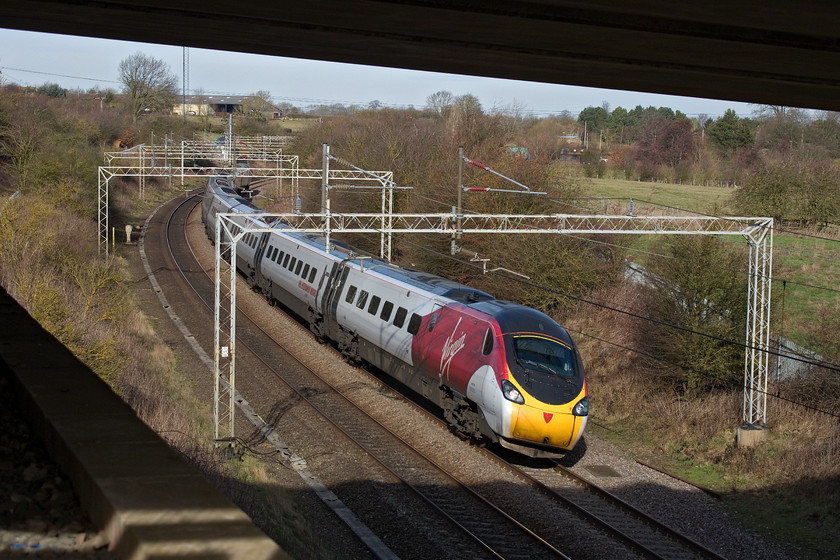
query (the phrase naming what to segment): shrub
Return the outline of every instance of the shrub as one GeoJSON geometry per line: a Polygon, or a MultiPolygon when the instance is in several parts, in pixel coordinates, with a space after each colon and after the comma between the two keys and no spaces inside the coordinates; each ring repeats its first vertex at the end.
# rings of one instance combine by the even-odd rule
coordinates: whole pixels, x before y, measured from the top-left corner
{"type": "Polygon", "coordinates": [[[746,259],[742,253],[709,236],[673,236],[666,247],[660,243],[660,252],[670,254],[650,261],[646,278],[647,290],[639,308],[657,321],[647,323],[638,330],[638,345],[645,348],[650,356],[645,363],[659,378],[686,396],[697,396],[715,388],[731,388],[739,386],[743,380],[744,349],[738,344],[744,337],[747,303],[746,259]]]}

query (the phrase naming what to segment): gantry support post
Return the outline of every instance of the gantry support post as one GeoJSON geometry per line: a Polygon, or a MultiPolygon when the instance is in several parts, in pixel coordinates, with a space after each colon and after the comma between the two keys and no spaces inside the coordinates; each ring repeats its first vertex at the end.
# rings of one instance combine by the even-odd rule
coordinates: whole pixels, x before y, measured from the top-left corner
{"type": "Polygon", "coordinates": [[[99,167],[98,170],[98,247],[99,256],[104,254],[106,263],[108,260],[109,254],[108,247],[108,234],[109,222],[108,213],[109,181],[110,177],[107,171],[103,167],[99,167]]]}
{"type": "Polygon", "coordinates": [[[228,441],[235,436],[234,426],[235,408],[234,398],[235,394],[236,320],[236,245],[243,232],[232,220],[230,214],[218,214],[215,230],[214,348],[214,440],[217,447],[220,441],[228,441]],[[228,279],[227,285],[222,284],[222,278],[225,273],[228,279]],[[225,300],[229,303],[226,313],[223,304],[225,300]],[[226,322],[228,333],[223,333],[223,326],[226,322]]]}
{"type": "Polygon", "coordinates": [[[749,244],[748,307],[747,311],[745,373],[743,404],[743,429],[753,430],[764,429],[766,425],[767,388],[769,373],[771,282],[772,272],[773,220],[768,219],[767,223],[757,227],[745,235],[749,244]]]}

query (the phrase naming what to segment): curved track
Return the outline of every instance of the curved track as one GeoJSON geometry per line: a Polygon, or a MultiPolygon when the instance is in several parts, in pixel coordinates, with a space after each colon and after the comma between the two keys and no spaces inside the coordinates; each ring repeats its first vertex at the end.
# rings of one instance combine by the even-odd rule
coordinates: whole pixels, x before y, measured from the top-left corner
{"type": "MultiPolygon", "coordinates": [[[[247,317],[241,310],[237,316],[245,325],[242,329],[238,326],[239,342],[261,361],[266,371],[294,391],[297,400],[310,406],[315,413],[327,420],[332,429],[368,455],[404,489],[445,519],[451,530],[437,534],[446,550],[473,556],[480,550],[482,556],[499,558],[566,557],[552,542],[554,536],[540,536],[504,510],[486,490],[477,490],[456,473],[449,472],[431,455],[393,431],[331,384],[323,375],[306,366],[292,351],[286,349],[247,317]]],[[[627,547],[630,556],[664,559],[679,558],[722,558],[714,552],[665,525],[557,464],[551,468],[516,465],[486,451],[487,455],[512,474],[533,492],[553,500],[559,516],[573,514],[585,519],[627,547]]],[[[188,217],[201,198],[195,197],[182,203],[167,219],[167,241],[184,279],[203,302],[212,301],[211,281],[191,247],[184,247],[188,217]]],[[[422,411],[436,422],[442,422],[439,418],[422,411]]]]}
{"type": "MultiPolygon", "coordinates": [[[[335,430],[370,456],[402,486],[444,517],[451,526],[453,531],[439,534],[447,551],[458,551],[475,558],[477,550],[482,552],[482,557],[501,558],[568,558],[561,551],[493,504],[449,471],[406,441],[353,402],[325,380],[319,373],[308,367],[239,310],[238,315],[239,346],[244,347],[277,379],[294,392],[299,402],[305,403],[326,420],[335,430]],[[279,367],[274,363],[279,359],[285,364],[293,362],[296,367],[279,367]],[[473,547],[464,547],[464,541],[473,543],[473,547]],[[271,345],[277,347],[272,351],[264,350],[271,345]]],[[[198,204],[198,196],[179,204],[168,220],[166,237],[174,263],[185,263],[184,256],[175,248],[183,245],[187,220],[179,217],[184,213],[189,214],[198,204]]],[[[207,288],[211,280],[192,253],[193,259],[178,267],[190,287],[207,307],[211,308],[207,288]]]]}

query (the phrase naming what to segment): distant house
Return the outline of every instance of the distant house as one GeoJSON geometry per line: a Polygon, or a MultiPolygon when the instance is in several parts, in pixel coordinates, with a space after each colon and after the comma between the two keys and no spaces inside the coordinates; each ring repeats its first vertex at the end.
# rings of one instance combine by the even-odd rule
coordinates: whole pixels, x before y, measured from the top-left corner
{"type": "MultiPolygon", "coordinates": [[[[173,105],[172,114],[181,115],[185,112],[190,116],[213,116],[218,117],[241,112],[245,103],[249,96],[194,95],[186,97],[185,101],[173,105]]],[[[282,112],[275,106],[265,103],[261,114],[267,119],[277,119],[282,118],[282,112]]]]}
{"type": "Polygon", "coordinates": [[[222,116],[240,111],[246,96],[192,95],[194,96],[188,96],[173,106],[172,112],[177,115],[182,115],[185,111],[187,115],[210,116],[222,116]]]}

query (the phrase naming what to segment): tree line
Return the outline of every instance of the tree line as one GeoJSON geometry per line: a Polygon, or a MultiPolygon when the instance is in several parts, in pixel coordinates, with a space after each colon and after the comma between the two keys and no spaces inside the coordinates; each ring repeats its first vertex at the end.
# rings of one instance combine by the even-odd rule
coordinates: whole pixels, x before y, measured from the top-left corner
{"type": "MultiPolygon", "coordinates": [[[[730,111],[717,119],[692,119],[668,108],[590,108],[578,116],[528,117],[515,110],[484,109],[477,97],[441,91],[430,94],[423,109],[396,109],[376,106],[317,121],[298,134],[289,152],[301,155],[301,167],[320,168],[321,144],[328,141],[336,154],[363,168],[393,170],[400,185],[414,190],[397,192],[395,212],[449,212],[455,201],[459,170],[458,147],[463,146],[467,156],[548,196],[467,194],[464,207],[473,212],[539,214],[580,211],[574,199],[585,194],[587,173],[640,179],[642,169],[658,180],[674,180],[681,169],[694,174],[706,164],[722,177],[732,177],[734,215],[769,215],[803,225],[838,223],[837,176],[832,140],[839,136],[833,114],[810,119],[798,111],[774,107],[747,118],[730,111]],[[582,156],[569,157],[566,150],[573,144],[582,148],[582,156]],[[601,146],[596,147],[588,134],[595,134],[601,146]]],[[[46,199],[56,210],[93,220],[96,215],[96,169],[102,154],[117,145],[126,147],[174,133],[188,139],[209,123],[170,115],[167,109],[137,111],[161,96],[131,95],[131,81],[126,80],[123,91],[104,105],[101,96],[60,96],[50,87],[34,94],[7,86],[0,91],[0,196],[17,192],[46,199]]],[[[465,241],[465,250],[531,277],[530,284],[489,276],[448,258],[449,240],[432,236],[419,242],[396,243],[396,259],[518,300],[553,314],[573,314],[575,298],[587,298],[603,292],[606,285],[623,283],[626,254],[619,244],[599,236],[599,242],[554,236],[503,239],[478,237],[465,241]]],[[[740,311],[721,316],[721,294],[733,294],[731,271],[705,265],[690,273],[707,277],[691,295],[693,317],[682,320],[688,325],[715,318],[739,331],[740,311]],[[697,310],[708,303],[716,308],[697,310]]],[[[236,134],[278,134],[282,123],[259,121],[259,104],[236,119],[236,134]]],[[[358,211],[379,211],[379,199],[349,191],[335,191],[333,204],[358,211]]],[[[466,165],[462,176],[463,186],[511,189],[503,178],[466,165]]],[[[707,355],[727,356],[729,384],[738,385],[741,375],[736,354],[716,352],[712,343],[707,355]]],[[[688,381],[704,360],[686,359],[684,376],[674,382],[698,391],[697,381],[688,381]]],[[[714,248],[678,246],[659,250],[710,255],[705,263],[715,262],[714,248]]],[[[305,211],[317,211],[321,200],[316,188],[303,201],[305,211]]],[[[650,312],[668,316],[688,307],[656,308],[650,298],[650,312]]],[[[677,273],[680,267],[666,266],[656,275],[666,279],[677,273]]],[[[164,79],[158,86],[171,91],[172,81],[164,79]]],[[[224,134],[218,122],[209,132],[224,134]]],[[[364,248],[370,239],[351,240],[364,248]]],[[[718,378],[700,373],[697,380],[718,378]]]]}
{"type": "Polygon", "coordinates": [[[634,180],[700,184],[723,184],[737,187],[735,206],[741,214],[770,216],[783,223],[822,227],[840,222],[840,171],[834,161],[840,157],[840,114],[831,112],[813,113],[797,109],[775,106],[759,106],[750,117],[738,116],[731,108],[718,118],[703,116],[692,118],[668,108],[638,107],[629,111],[619,107],[611,111],[606,106],[585,108],[578,117],[578,125],[586,131],[586,151],[582,159],[586,175],[634,180]],[[592,133],[600,140],[597,149],[591,139],[592,133]]]}

